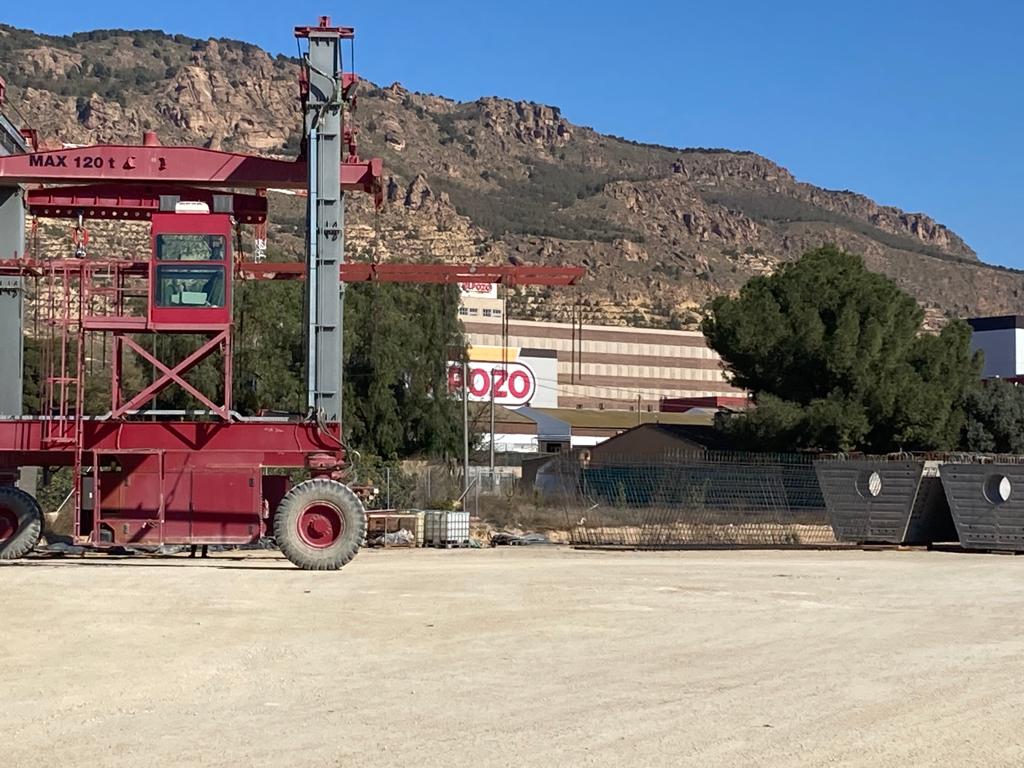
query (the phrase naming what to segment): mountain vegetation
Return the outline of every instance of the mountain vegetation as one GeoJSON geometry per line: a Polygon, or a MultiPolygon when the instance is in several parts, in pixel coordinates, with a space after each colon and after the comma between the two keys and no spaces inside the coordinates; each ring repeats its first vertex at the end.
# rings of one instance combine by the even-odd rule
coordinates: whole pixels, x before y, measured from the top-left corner
{"type": "MultiPolygon", "coordinates": [[[[867,269],[888,276],[925,310],[925,327],[938,328],[949,318],[1016,311],[1024,288],[1024,274],[984,265],[961,237],[927,216],[882,205],[854,192],[822,189],[800,181],[773,161],[749,152],[710,148],[681,149],[634,142],[571,123],[557,107],[488,96],[468,102],[363,82],[354,114],[361,154],[382,156],[389,179],[388,205],[378,214],[361,196],[350,196],[347,233],[353,256],[380,260],[549,264],[579,264],[588,268],[588,279],[578,292],[517,290],[511,301],[519,316],[565,318],[578,297],[586,322],[696,328],[709,301],[721,294],[735,294],[744,283],[829,242],[862,256],[867,269]]],[[[296,62],[285,56],[272,56],[250,44],[226,39],[201,40],[154,31],[96,30],[59,38],[0,25],[0,75],[8,80],[9,107],[38,129],[45,144],[137,141],[144,130],[156,130],[164,142],[285,156],[297,152],[300,120],[295,105],[296,62]]],[[[270,257],[294,260],[301,252],[301,204],[297,198],[271,193],[270,257]]],[[[42,249],[60,249],[60,238],[43,239],[42,249]]]]}

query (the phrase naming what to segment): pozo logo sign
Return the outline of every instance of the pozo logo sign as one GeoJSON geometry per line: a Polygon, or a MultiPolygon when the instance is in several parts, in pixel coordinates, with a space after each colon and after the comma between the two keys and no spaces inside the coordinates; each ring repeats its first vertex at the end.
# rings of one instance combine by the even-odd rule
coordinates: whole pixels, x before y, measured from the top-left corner
{"type": "MultiPolygon", "coordinates": [[[[467,393],[469,401],[482,402],[490,402],[492,395],[495,403],[508,406],[518,406],[527,404],[535,397],[537,386],[535,375],[529,367],[521,363],[469,362],[468,367],[467,393]]],[[[460,397],[463,390],[462,375],[462,365],[458,363],[451,363],[449,369],[449,389],[453,395],[460,397]]]]}
{"type": "Polygon", "coordinates": [[[497,298],[497,285],[489,282],[460,282],[459,286],[463,295],[475,298],[497,298]]]}

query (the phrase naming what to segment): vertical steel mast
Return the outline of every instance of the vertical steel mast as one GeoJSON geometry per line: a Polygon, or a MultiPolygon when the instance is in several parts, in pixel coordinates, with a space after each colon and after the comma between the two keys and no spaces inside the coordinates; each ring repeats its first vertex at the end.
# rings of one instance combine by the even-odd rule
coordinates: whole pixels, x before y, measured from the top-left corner
{"type": "Polygon", "coordinates": [[[295,36],[308,40],[308,46],[303,59],[303,93],[308,181],[307,219],[308,223],[306,305],[307,374],[307,407],[324,423],[340,423],[342,414],[342,333],[343,291],[340,275],[344,254],[344,197],[341,182],[345,90],[341,64],[341,40],[353,38],[353,29],[331,26],[329,17],[321,17],[319,27],[297,27],[295,36]]]}
{"type": "MultiPolygon", "coordinates": [[[[24,277],[18,275],[0,276],[0,361],[0,415],[13,416],[22,414],[23,306],[24,277]]],[[[18,184],[0,185],[0,259],[12,259],[25,258],[25,228],[24,191],[18,184]]],[[[0,113],[0,157],[27,152],[27,146],[18,128],[0,113]]],[[[0,77],[0,108],[3,104],[4,83],[0,77]]]]}

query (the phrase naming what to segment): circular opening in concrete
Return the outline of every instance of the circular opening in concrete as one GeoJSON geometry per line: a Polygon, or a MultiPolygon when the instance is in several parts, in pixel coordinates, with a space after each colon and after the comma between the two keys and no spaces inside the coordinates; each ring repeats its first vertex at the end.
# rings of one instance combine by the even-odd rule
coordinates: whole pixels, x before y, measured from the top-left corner
{"type": "Polygon", "coordinates": [[[1009,500],[1012,492],[1012,486],[1009,478],[1001,474],[992,474],[986,479],[984,487],[984,495],[989,502],[994,505],[999,505],[1009,500]]]}
{"type": "Polygon", "coordinates": [[[865,470],[860,473],[857,482],[857,489],[861,496],[867,498],[877,497],[880,493],[882,489],[882,479],[877,471],[865,470]]]}

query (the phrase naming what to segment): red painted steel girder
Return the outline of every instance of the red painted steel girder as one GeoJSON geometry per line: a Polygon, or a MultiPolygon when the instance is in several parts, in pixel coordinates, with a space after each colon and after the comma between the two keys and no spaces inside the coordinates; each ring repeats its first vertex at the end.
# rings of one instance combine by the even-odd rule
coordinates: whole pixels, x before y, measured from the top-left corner
{"type": "MultiPolygon", "coordinates": [[[[41,183],[110,182],[137,184],[184,184],[206,187],[267,188],[304,189],[307,183],[306,162],[302,158],[294,161],[252,156],[195,147],[128,145],[97,145],[0,157],[0,182],[23,184],[41,183]]],[[[382,200],[382,162],[379,157],[364,161],[352,159],[341,164],[342,188],[347,191],[364,191],[382,200]]]]}
{"type": "MultiPolygon", "coordinates": [[[[341,266],[341,281],[346,282],[373,282],[439,284],[454,284],[474,282],[494,284],[517,285],[575,286],[587,271],[581,267],[551,267],[545,266],[410,264],[372,264],[360,262],[348,262],[341,266]]],[[[302,279],[305,275],[305,265],[297,262],[287,263],[257,263],[245,262],[238,266],[238,272],[242,277],[260,279],[302,279]]]]}
{"type": "MultiPolygon", "coordinates": [[[[455,265],[435,264],[370,264],[362,262],[348,262],[341,266],[341,282],[369,282],[439,284],[480,283],[514,285],[574,286],[585,276],[586,270],[581,267],[455,265]]],[[[42,275],[54,270],[75,269],[92,266],[99,267],[108,262],[99,260],[63,259],[48,261],[25,259],[0,260],[0,274],[19,274],[42,275]]],[[[298,262],[275,263],[271,262],[243,262],[236,265],[236,275],[244,279],[283,280],[305,279],[305,264],[298,262]]],[[[131,270],[130,274],[145,275],[149,261],[117,261],[122,270],[131,270]]]]}
{"type": "Polygon", "coordinates": [[[232,197],[232,212],[236,220],[242,223],[264,223],[267,216],[267,200],[264,196],[176,186],[141,186],[114,184],[94,184],[79,186],[52,187],[28,190],[26,202],[29,212],[38,216],[64,218],[75,218],[80,214],[90,219],[147,220],[159,210],[161,195],[177,196],[184,201],[204,202],[214,211],[214,195],[226,195],[232,197]]]}
{"type": "Polygon", "coordinates": [[[225,329],[208,340],[184,359],[172,366],[156,358],[129,336],[116,338],[116,342],[142,358],[160,372],[159,378],[154,375],[154,381],[125,402],[120,402],[121,398],[119,374],[121,349],[115,346],[114,401],[113,417],[118,418],[138,409],[154,400],[157,395],[172,384],[176,384],[209,409],[225,420],[230,420],[231,365],[226,361],[230,359],[230,331],[225,329]],[[217,405],[205,394],[189,382],[184,375],[216,351],[223,351],[226,359],[224,366],[224,391],[227,402],[217,405]]]}
{"type": "MultiPolygon", "coordinates": [[[[81,424],[81,445],[83,450],[116,453],[156,451],[188,453],[193,463],[224,463],[287,467],[305,466],[310,456],[324,454],[336,456],[340,453],[336,424],[328,433],[312,422],[276,421],[131,421],[112,419],[84,419],[81,424]]],[[[36,418],[0,419],[0,467],[71,465],[74,461],[75,445],[48,447],[44,440],[44,420],[36,418]]]]}
{"type": "Polygon", "coordinates": [[[331,25],[331,16],[320,16],[318,26],[298,26],[294,27],[294,34],[296,38],[307,38],[318,34],[323,35],[325,34],[339,37],[343,39],[352,39],[354,36],[354,28],[350,27],[337,26],[331,25]]]}

